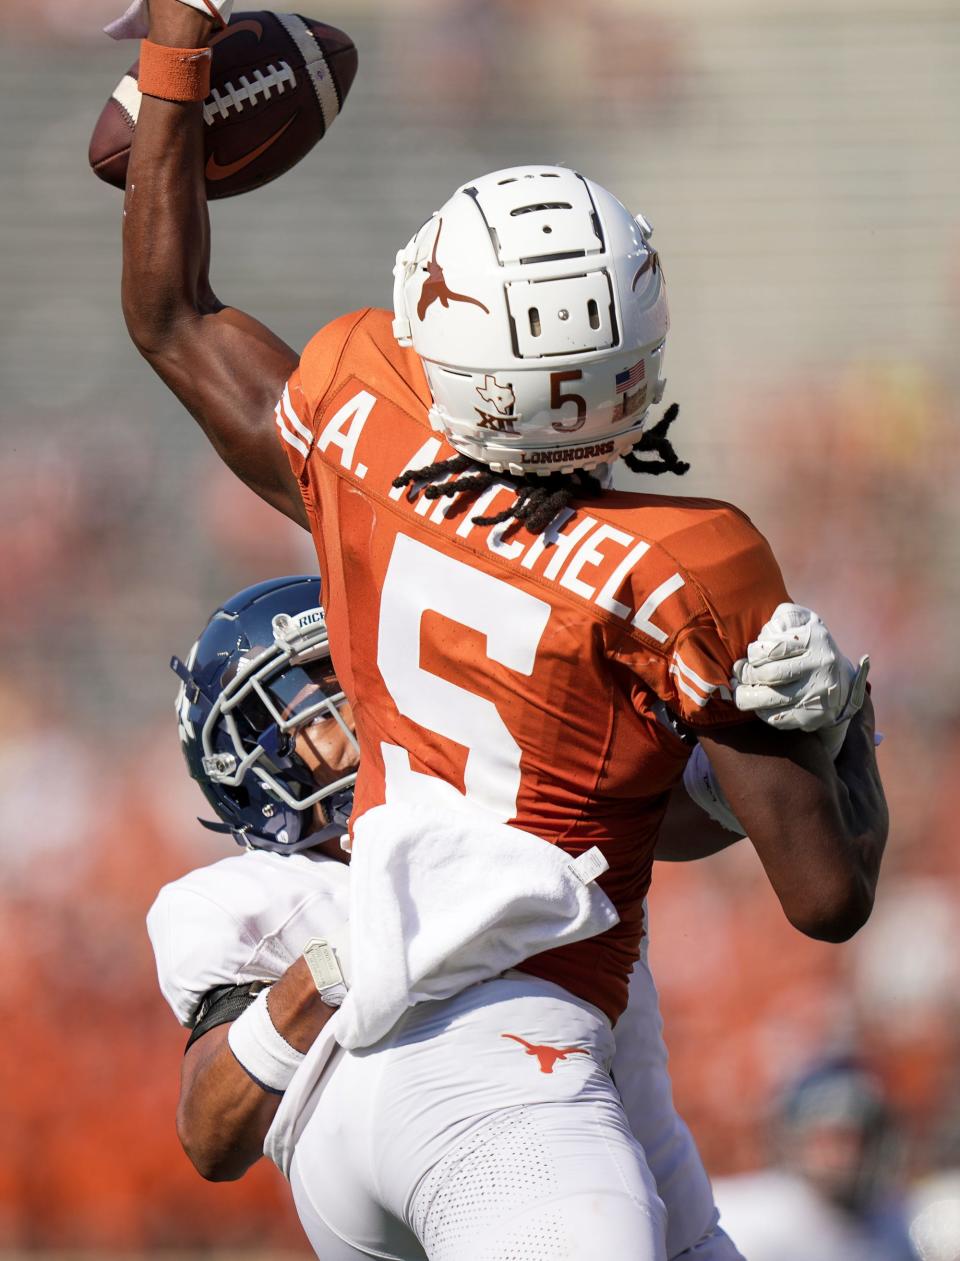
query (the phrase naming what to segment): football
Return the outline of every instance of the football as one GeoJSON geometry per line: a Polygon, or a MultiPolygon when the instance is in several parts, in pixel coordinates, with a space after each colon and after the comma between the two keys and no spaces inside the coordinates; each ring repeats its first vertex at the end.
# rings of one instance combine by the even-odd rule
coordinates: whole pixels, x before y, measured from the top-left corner
{"type": "MultiPolygon", "coordinates": [[[[242,194],[272,181],[299,162],[323,136],[341,108],[357,71],[357,51],[349,36],[334,27],[293,14],[262,11],[235,14],[227,27],[212,39],[211,93],[203,105],[207,198],[214,199],[242,194]]],[[[137,85],[138,65],[134,64],[118,85],[99,116],[90,142],[89,160],[94,173],[115,187],[124,188],[130,149],[142,98],[137,85]]]]}

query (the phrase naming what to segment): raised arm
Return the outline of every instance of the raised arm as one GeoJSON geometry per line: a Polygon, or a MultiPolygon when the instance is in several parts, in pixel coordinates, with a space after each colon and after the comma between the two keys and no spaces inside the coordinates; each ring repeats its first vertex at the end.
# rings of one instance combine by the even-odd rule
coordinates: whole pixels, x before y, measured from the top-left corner
{"type": "Polygon", "coordinates": [[[778,732],[758,722],[700,735],[719,785],[752,842],[790,922],[809,937],[835,942],[847,940],[865,923],[871,913],[889,822],[874,746],[874,712],[869,696],[858,714],[854,716],[835,762],[816,735],[796,732],[778,732]]]}
{"type": "MultiPolygon", "coordinates": [[[[241,311],[223,305],[214,294],[209,281],[210,227],[205,194],[201,102],[177,103],[144,95],[131,150],[124,210],[122,303],[128,330],[141,354],[193,415],[222,459],[254,492],[306,529],[307,521],[299,489],[275,434],[274,408],[299,356],[261,323],[241,311]]],[[[211,19],[177,0],[150,0],[150,40],[155,43],[182,48],[206,47],[214,30],[211,19]]]]}
{"type": "MultiPolygon", "coordinates": [[[[230,1022],[213,1027],[189,1048],[183,1062],[176,1128],[183,1148],[199,1173],[210,1181],[238,1180],[263,1153],[264,1140],[283,1095],[263,1088],[239,1063],[228,1044],[230,1022]]],[[[322,1001],[304,958],[293,963],[269,992],[269,1016],[278,1034],[297,1051],[306,1052],[335,1011],[322,1001]]]]}

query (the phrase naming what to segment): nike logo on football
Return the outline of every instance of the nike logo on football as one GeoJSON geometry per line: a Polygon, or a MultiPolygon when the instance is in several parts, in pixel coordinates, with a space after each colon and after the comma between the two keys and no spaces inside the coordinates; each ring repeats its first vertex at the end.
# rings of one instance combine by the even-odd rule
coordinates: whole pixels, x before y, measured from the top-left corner
{"type": "Polygon", "coordinates": [[[501,1037],[512,1040],[522,1045],[525,1049],[527,1054],[537,1057],[541,1073],[552,1074],[556,1063],[562,1061],[575,1054],[584,1055],[589,1055],[589,1051],[583,1048],[573,1047],[566,1047],[558,1048],[545,1045],[532,1044],[519,1036],[504,1032],[501,1037]]]}
{"type": "Polygon", "coordinates": [[[284,133],[296,119],[296,113],[272,135],[259,145],[235,161],[221,165],[213,154],[207,160],[205,174],[207,179],[214,182],[228,178],[243,169],[254,161],[273,145],[284,133]]]}
{"type": "Polygon", "coordinates": [[[261,23],[252,18],[233,23],[208,41],[211,47],[226,40],[243,31],[249,31],[255,34],[258,42],[262,39],[263,29],[261,23]]]}

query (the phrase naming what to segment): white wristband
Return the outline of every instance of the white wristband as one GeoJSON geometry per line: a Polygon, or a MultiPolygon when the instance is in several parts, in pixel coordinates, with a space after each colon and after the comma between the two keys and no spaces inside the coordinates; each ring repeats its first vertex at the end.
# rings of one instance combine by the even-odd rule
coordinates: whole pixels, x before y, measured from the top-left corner
{"type": "Polygon", "coordinates": [[[261,1087],[276,1093],[285,1091],[305,1056],[289,1044],[276,1029],[271,1020],[267,1003],[269,988],[260,993],[252,1004],[231,1024],[227,1038],[231,1051],[242,1067],[261,1087]]]}
{"type": "Polygon", "coordinates": [[[746,833],[733,812],[714,776],[713,769],[702,746],[698,742],[687,762],[683,775],[683,783],[689,796],[705,813],[725,828],[742,836],[746,833]]]}

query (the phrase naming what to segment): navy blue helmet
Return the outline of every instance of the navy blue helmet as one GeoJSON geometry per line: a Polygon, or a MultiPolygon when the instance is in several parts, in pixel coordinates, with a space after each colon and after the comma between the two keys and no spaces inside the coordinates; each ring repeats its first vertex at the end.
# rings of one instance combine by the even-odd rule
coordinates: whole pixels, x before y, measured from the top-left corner
{"type": "Polygon", "coordinates": [[[355,770],[321,787],[295,748],[297,734],[314,722],[335,718],[359,756],[357,741],[341,712],[346,699],[333,672],[324,616],[319,604],[320,583],[317,577],[291,576],[262,582],[239,592],[215,611],[184,663],[174,656],[170,664],[181,680],[176,704],[181,744],[191,776],[196,780],[222,823],[201,822],[214,830],[230,832],[240,845],[290,854],[343,831],[352,808],[355,770]],[[319,805],[323,823],[318,830],[315,807],[319,805]]]}
{"type": "Polygon", "coordinates": [[[882,1082],[864,1063],[849,1055],[827,1056],[786,1086],[777,1109],[781,1154],[786,1164],[809,1180],[830,1199],[854,1212],[864,1210],[884,1191],[892,1175],[896,1154],[896,1123],[882,1082]]]}

